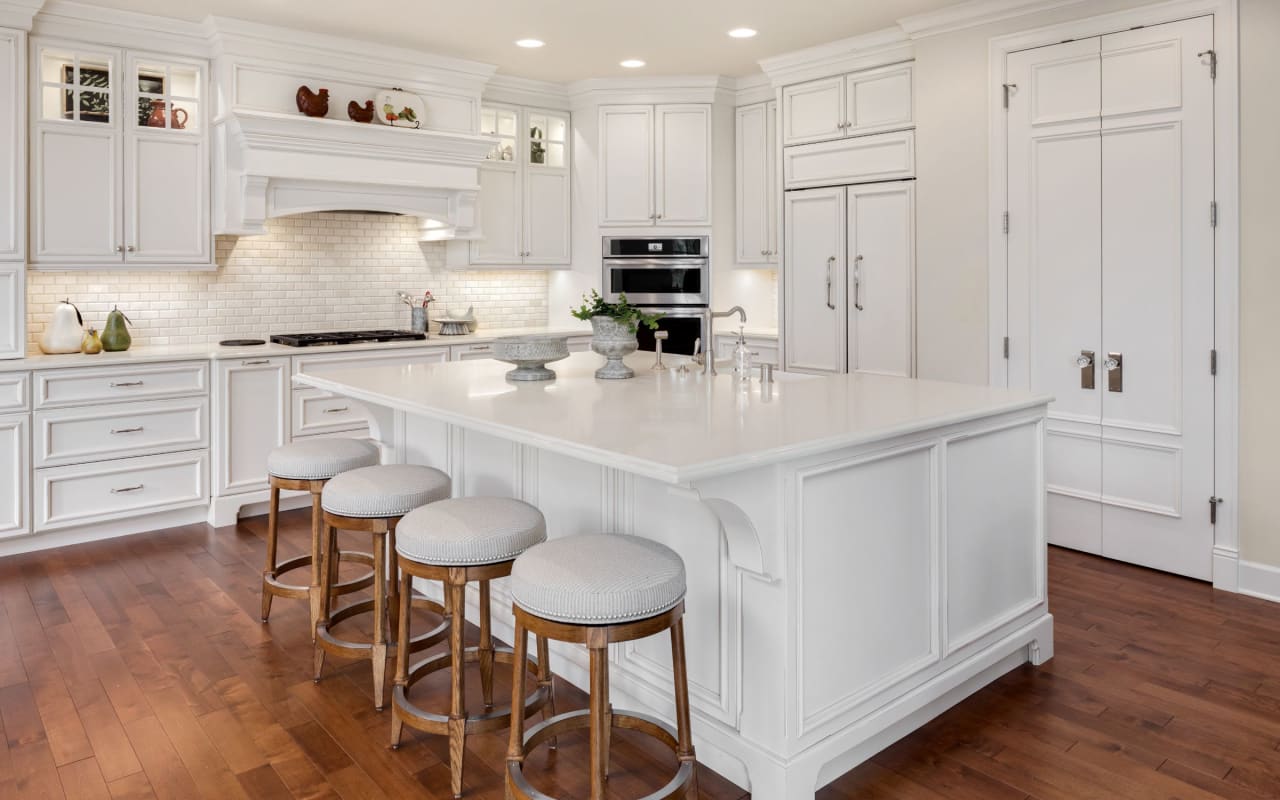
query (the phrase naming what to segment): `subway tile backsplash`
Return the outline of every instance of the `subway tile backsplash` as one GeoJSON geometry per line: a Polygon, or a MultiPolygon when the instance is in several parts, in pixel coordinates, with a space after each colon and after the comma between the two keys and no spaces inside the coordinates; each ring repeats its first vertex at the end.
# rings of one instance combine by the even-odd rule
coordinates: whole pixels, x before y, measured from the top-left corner
{"type": "Polygon", "coordinates": [[[57,302],[68,297],[81,309],[87,324],[101,328],[110,309],[117,304],[131,318],[135,344],[199,344],[231,337],[262,336],[277,332],[409,327],[409,310],[394,297],[397,288],[419,295],[430,289],[438,300],[430,309],[434,320],[446,309],[460,312],[472,305],[482,328],[547,325],[547,274],[543,271],[461,271],[444,269],[444,243],[419,243],[417,218],[375,214],[323,212],[271,220],[266,235],[251,237],[217,237],[217,272],[94,271],[90,272],[28,271],[28,349],[33,353],[57,302]]]}

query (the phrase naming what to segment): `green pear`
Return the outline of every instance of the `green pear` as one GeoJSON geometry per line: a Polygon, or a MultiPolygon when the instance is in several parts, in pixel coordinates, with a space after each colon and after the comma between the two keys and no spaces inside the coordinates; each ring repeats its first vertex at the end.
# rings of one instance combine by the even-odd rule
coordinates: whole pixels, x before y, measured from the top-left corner
{"type": "Polygon", "coordinates": [[[125,314],[116,307],[108,314],[106,324],[101,335],[102,346],[105,351],[112,352],[127,351],[131,345],[132,339],[126,325],[129,321],[125,314]]]}

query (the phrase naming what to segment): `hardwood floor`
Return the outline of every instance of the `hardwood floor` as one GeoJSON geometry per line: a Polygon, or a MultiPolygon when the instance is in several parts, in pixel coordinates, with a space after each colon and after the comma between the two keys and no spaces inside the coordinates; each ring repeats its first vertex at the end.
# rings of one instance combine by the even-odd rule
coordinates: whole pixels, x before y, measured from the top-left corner
{"type": "MultiPolygon", "coordinates": [[[[224,530],[196,526],[0,560],[0,798],[448,798],[447,742],[406,730],[402,749],[388,750],[388,712],[373,712],[368,664],[333,660],[321,684],[311,682],[305,603],[277,600],[268,626],[258,620],[264,517],[224,530]]],[[[1280,798],[1280,606],[1214,591],[1202,584],[1057,549],[1050,556],[1050,597],[1056,620],[1056,658],[1043,668],[1019,668],[818,793],[820,798],[1020,798],[1280,798]]],[[[635,797],[664,783],[675,763],[664,747],[620,733],[615,748],[611,795],[635,797]]],[[[568,797],[585,797],[586,736],[562,736],[559,752],[534,756],[528,773],[541,789],[568,797]]],[[[468,740],[467,797],[500,799],[504,736],[486,734],[468,740]]],[[[286,554],[306,548],[307,516],[295,511],[283,516],[286,554]]],[[[701,797],[727,800],[745,795],[709,770],[700,771],[701,797]]],[[[447,697],[443,674],[414,688],[424,706],[447,697]]],[[[560,708],[585,706],[583,694],[561,683],[560,708]]]]}

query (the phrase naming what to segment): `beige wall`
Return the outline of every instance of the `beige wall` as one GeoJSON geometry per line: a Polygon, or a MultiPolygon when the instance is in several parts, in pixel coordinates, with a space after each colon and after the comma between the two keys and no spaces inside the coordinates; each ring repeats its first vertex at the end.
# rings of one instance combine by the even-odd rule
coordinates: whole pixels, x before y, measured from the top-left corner
{"type": "Polygon", "coordinates": [[[1275,0],[1240,0],[1241,54],[1241,362],[1240,543],[1241,559],[1280,567],[1280,506],[1270,499],[1280,485],[1280,463],[1275,455],[1280,439],[1280,415],[1275,407],[1280,393],[1280,222],[1276,219],[1280,206],[1280,85],[1280,3],[1275,0]]]}
{"type": "MultiPolygon", "coordinates": [[[[1147,4],[1146,0],[1102,0],[923,40],[916,47],[917,108],[919,369],[921,377],[981,383],[987,381],[987,352],[988,52],[989,38],[1059,22],[1147,4]]],[[[1280,74],[1280,3],[1275,0],[1240,0],[1242,141],[1241,372],[1240,538],[1242,559],[1280,566],[1280,506],[1267,500],[1280,484],[1280,464],[1274,454],[1280,439],[1280,414],[1273,410],[1280,388],[1280,225],[1276,218],[1280,180],[1280,94],[1275,83],[1280,74]]]]}

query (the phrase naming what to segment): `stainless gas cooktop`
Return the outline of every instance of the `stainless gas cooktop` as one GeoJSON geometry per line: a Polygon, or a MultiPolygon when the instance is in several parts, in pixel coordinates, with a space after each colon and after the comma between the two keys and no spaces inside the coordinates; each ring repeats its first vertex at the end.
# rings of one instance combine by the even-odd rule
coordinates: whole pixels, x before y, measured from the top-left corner
{"type": "Polygon", "coordinates": [[[422,340],[428,337],[423,333],[400,330],[369,330],[365,331],[346,331],[307,333],[279,334],[270,336],[271,342],[288,346],[299,347],[353,344],[359,343],[422,340]]]}

